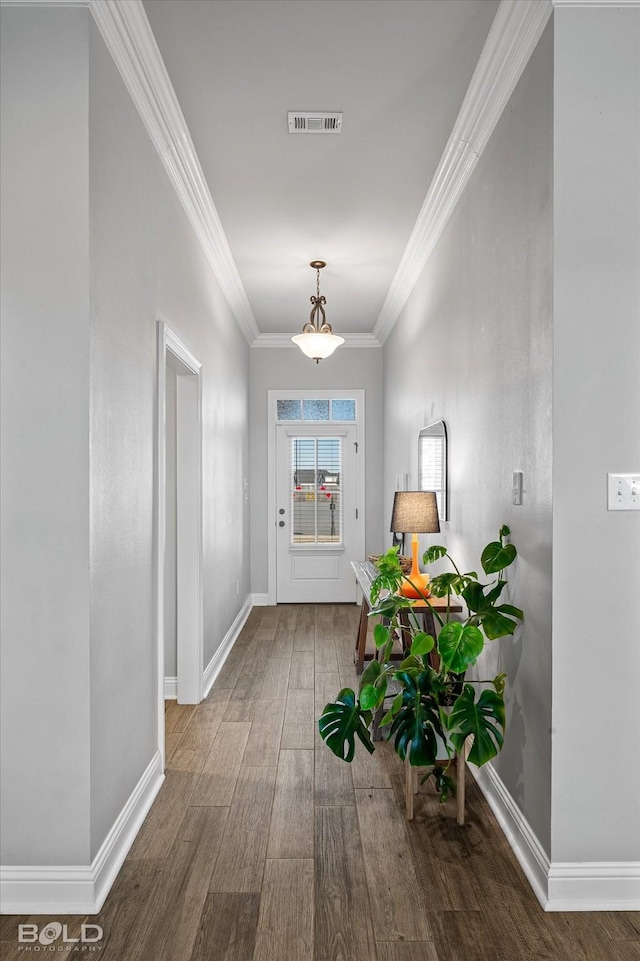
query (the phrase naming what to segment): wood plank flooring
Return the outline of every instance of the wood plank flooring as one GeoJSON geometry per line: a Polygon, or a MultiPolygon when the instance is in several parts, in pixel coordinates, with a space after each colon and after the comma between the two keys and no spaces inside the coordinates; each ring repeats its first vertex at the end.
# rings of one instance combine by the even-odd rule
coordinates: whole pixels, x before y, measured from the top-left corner
{"type": "MultiPolygon", "coordinates": [[[[83,919],[102,925],[101,961],[543,961],[640,961],[640,915],[630,913],[544,914],[472,778],[468,779],[467,824],[456,826],[454,801],[442,807],[425,786],[420,789],[411,824],[403,816],[403,768],[388,744],[380,744],[371,758],[363,749],[350,766],[332,756],[317,734],[317,715],[342,686],[357,684],[352,658],[360,608],[347,605],[293,605],[254,609],[206,701],[196,708],[166,702],[167,774],[162,789],[99,915],[89,918],[60,918],[73,936],[83,919]]],[[[5,917],[0,921],[0,956],[7,961],[26,956],[17,949],[17,924],[54,919],[5,917]]]]}

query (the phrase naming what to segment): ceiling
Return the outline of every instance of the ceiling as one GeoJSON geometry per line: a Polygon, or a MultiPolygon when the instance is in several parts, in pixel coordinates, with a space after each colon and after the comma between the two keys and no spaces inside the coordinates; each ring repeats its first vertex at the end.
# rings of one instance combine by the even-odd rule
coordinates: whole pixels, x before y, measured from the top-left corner
{"type": "Polygon", "coordinates": [[[316,277],[308,262],[317,258],[327,261],[319,287],[327,299],[327,317],[337,333],[370,334],[373,330],[448,139],[499,4],[498,0],[144,0],[144,7],[184,116],[260,333],[298,333],[307,319],[316,277]],[[343,111],[341,134],[289,135],[287,124],[288,110],[343,111]]]}

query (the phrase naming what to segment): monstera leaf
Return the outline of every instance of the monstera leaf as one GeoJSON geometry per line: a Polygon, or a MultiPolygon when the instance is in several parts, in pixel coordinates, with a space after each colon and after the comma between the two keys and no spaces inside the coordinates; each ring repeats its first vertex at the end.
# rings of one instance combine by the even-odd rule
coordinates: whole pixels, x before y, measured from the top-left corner
{"type": "Polygon", "coordinates": [[[438,649],[443,663],[448,670],[456,674],[463,673],[470,664],[474,663],[484,647],[484,641],[481,631],[473,625],[456,622],[450,622],[443,627],[438,637],[438,649]]]}
{"type": "Polygon", "coordinates": [[[500,540],[498,541],[489,543],[485,548],[481,556],[481,562],[483,569],[486,574],[498,573],[511,565],[517,556],[517,552],[515,546],[511,544],[503,544],[503,538],[511,533],[507,525],[503,525],[500,530],[499,534],[500,540]]]}
{"type": "Polygon", "coordinates": [[[471,584],[476,576],[475,572],[471,572],[464,574],[450,572],[446,572],[435,576],[429,581],[429,588],[432,594],[438,597],[444,597],[448,594],[452,594],[460,595],[470,582],[471,584]]]}
{"type": "Polygon", "coordinates": [[[472,734],[474,738],[468,760],[480,767],[498,754],[502,747],[505,724],[505,712],[503,697],[494,690],[484,690],[476,702],[474,688],[466,683],[462,694],[456,701],[449,715],[443,712],[443,719],[450,736],[451,742],[457,751],[461,752],[466,738],[472,734]]]}
{"type": "Polygon", "coordinates": [[[376,565],[379,573],[372,583],[370,593],[372,604],[375,605],[381,591],[385,589],[393,593],[398,589],[403,579],[403,575],[398,557],[398,547],[392,547],[385,554],[378,558],[376,565]]]}
{"type": "Polygon", "coordinates": [[[499,579],[497,584],[485,595],[483,585],[476,582],[468,585],[462,592],[462,596],[471,614],[475,616],[475,621],[481,625],[487,638],[493,640],[514,633],[517,624],[511,617],[522,619],[523,613],[519,608],[506,604],[495,606],[494,602],[499,596],[507,582],[499,579]]]}
{"type": "Polygon", "coordinates": [[[439,545],[433,545],[424,552],[423,557],[423,563],[427,565],[435,562],[443,557],[447,556],[447,551],[446,547],[439,545]]]}
{"type": "Polygon", "coordinates": [[[437,735],[444,739],[438,704],[430,689],[430,672],[423,672],[416,677],[406,672],[396,672],[394,676],[403,684],[402,706],[394,718],[388,738],[395,737],[394,748],[399,757],[404,761],[408,751],[410,764],[414,766],[430,766],[435,764],[438,747],[437,735]]]}
{"type": "Polygon", "coordinates": [[[413,637],[410,650],[412,655],[417,656],[423,655],[428,653],[434,649],[435,643],[434,637],[423,632],[418,632],[413,635],[413,637]]]}
{"type": "MultiPolygon", "coordinates": [[[[390,593],[382,597],[380,597],[375,605],[369,613],[369,617],[379,616],[390,620],[394,618],[400,610],[411,606],[410,599],[394,593],[390,593]]],[[[372,603],[373,601],[373,586],[372,588],[372,603]]]]}
{"type": "Polygon", "coordinates": [[[370,710],[363,710],[356,700],[354,691],[348,688],[340,691],[335,702],[326,705],[318,723],[321,737],[336,756],[348,762],[352,761],[355,751],[355,737],[357,736],[370,754],[375,750],[368,729],[372,719],[372,714],[370,710]]]}

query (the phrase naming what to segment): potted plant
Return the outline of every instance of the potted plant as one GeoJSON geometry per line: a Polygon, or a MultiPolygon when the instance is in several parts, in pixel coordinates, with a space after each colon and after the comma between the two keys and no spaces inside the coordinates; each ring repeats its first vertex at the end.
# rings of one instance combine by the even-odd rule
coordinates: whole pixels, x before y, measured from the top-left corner
{"type": "Polygon", "coordinates": [[[377,654],[361,675],[358,694],[348,687],[340,691],[335,702],[327,703],[319,720],[319,731],[327,746],[339,757],[349,763],[354,757],[356,737],[371,754],[374,750],[371,732],[377,713],[378,719],[390,689],[395,689],[392,703],[379,722],[399,757],[414,767],[432,768],[423,780],[433,775],[441,803],[455,792],[455,785],[447,770],[456,752],[462,753],[467,738],[474,736],[467,760],[481,767],[502,749],[505,724],[504,693],[506,674],[499,674],[491,680],[466,680],[465,671],[476,662],[487,642],[512,634],[523,615],[521,609],[500,600],[507,582],[503,574],[518,556],[514,545],[505,541],[511,532],[503,524],[497,540],[486,545],[480,560],[486,576],[496,575],[489,583],[482,583],[474,571],[462,573],[444,546],[433,546],[424,553],[423,562],[428,565],[445,558],[453,569],[435,576],[429,584],[431,594],[447,600],[444,618],[433,608],[427,595],[421,594],[440,626],[437,639],[421,630],[417,617],[411,612],[412,600],[396,593],[405,576],[400,568],[396,548],[392,548],[376,562],[379,572],[371,587],[371,615],[380,619],[373,629],[377,654]],[[454,620],[449,609],[452,595],[462,599],[467,611],[466,617],[454,620]],[[401,662],[391,660],[394,641],[404,630],[405,656],[401,662]],[[448,759],[444,766],[436,763],[443,749],[448,759]]]}

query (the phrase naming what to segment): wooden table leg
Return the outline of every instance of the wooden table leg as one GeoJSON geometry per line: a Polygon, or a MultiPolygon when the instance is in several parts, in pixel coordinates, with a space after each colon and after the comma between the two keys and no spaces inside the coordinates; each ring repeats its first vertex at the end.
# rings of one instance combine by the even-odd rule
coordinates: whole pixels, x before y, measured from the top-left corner
{"type": "Polygon", "coordinates": [[[414,795],[416,792],[416,772],[410,763],[410,743],[407,748],[405,759],[405,816],[407,820],[413,820],[414,816],[414,795]]]}
{"type": "Polygon", "coordinates": [[[362,601],[358,632],[354,657],[357,675],[362,673],[365,657],[368,622],[368,616],[370,608],[365,597],[363,597],[362,601]]]}
{"type": "Polygon", "coordinates": [[[468,738],[463,745],[462,751],[456,754],[456,781],[457,825],[464,825],[465,821],[465,775],[466,759],[468,755],[468,738]]]}

